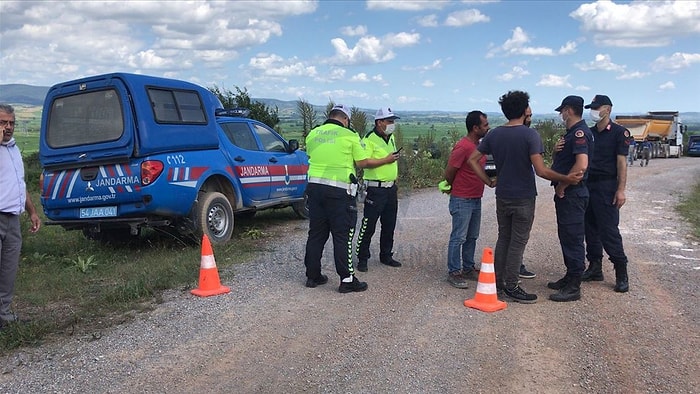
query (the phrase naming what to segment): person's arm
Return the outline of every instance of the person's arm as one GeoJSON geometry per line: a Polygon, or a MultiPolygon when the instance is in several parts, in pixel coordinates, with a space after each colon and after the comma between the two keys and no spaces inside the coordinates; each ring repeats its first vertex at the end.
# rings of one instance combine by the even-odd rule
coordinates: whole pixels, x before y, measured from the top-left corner
{"type": "Polygon", "coordinates": [[[458,169],[448,164],[445,170],[444,176],[446,181],[448,182],[448,184],[452,185],[456,176],[458,169]]]}
{"type": "Polygon", "coordinates": [[[626,186],[627,164],[625,156],[621,155],[617,155],[617,159],[616,163],[617,169],[617,188],[614,199],[612,203],[617,206],[618,209],[622,207],[625,204],[626,200],[625,190],[626,186]]]}
{"type": "Polygon", "coordinates": [[[537,154],[530,155],[531,162],[535,170],[535,172],[538,176],[551,181],[562,182],[570,184],[578,184],[583,176],[583,171],[575,172],[571,172],[566,175],[557,173],[556,171],[552,170],[545,165],[541,154],[537,153],[537,154]]]}
{"type": "Polygon", "coordinates": [[[38,215],[35,207],[31,200],[29,192],[27,190],[26,195],[25,209],[29,215],[32,225],[30,232],[34,233],[38,231],[41,226],[41,221],[38,215]]]}
{"type": "Polygon", "coordinates": [[[482,181],[486,185],[490,187],[495,187],[495,181],[489,178],[486,173],[484,169],[480,164],[481,158],[482,160],[483,154],[479,150],[475,150],[469,157],[468,162],[472,169],[475,173],[482,181]]]}
{"type": "MultiPolygon", "coordinates": [[[[569,173],[584,173],[588,166],[588,155],[583,153],[576,155],[576,160],[569,173]]],[[[556,193],[560,198],[564,196],[564,190],[570,185],[566,182],[559,182],[556,187],[555,190],[556,193]]]]}
{"type": "Polygon", "coordinates": [[[358,161],[355,162],[355,165],[360,168],[375,168],[385,164],[393,163],[398,159],[399,155],[398,153],[391,153],[384,158],[374,159],[370,158],[358,161]]]}

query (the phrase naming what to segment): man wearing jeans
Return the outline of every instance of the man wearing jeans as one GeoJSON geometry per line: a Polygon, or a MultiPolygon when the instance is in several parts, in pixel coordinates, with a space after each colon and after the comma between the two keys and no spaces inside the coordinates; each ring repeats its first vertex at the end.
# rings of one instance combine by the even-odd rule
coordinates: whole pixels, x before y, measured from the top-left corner
{"type": "Polygon", "coordinates": [[[518,285],[520,268],[534,218],[535,202],[537,192],[534,174],[552,181],[578,184],[584,173],[560,174],[546,167],[542,155],[544,148],[538,132],[524,125],[526,114],[530,109],[528,93],[521,91],[511,91],[499,98],[502,111],[508,120],[506,125],[495,128],[485,136],[469,159],[469,165],[484,183],[492,187],[496,186],[496,206],[498,226],[498,237],[495,250],[494,261],[497,288],[502,297],[519,303],[535,303],[538,296],[526,292],[518,285]],[[480,162],[483,156],[492,153],[496,165],[498,184],[487,176],[480,162]]]}
{"type": "MultiPolygon", "coordinates": [[[[477,280],[474,258],[476,243],[479,236],[481,213],[481,200],[484,189],[484,184],[469,166],[468,159],[476,147],[480,139],[485,136],[489,129],[489,125],[486,114],[480,111],[470,111],[465,119],[468,134],[456,143],[448,160],[445,176],[447,183],[451,185],[449,205],[449,210],[452,217],[452,229],[448,246],[448,282],[453,286],[459,288],[468,288],[467,280],[477,280]]],[[[485,156],[478,162],[483,169],[486,161],[485,156]]]]}

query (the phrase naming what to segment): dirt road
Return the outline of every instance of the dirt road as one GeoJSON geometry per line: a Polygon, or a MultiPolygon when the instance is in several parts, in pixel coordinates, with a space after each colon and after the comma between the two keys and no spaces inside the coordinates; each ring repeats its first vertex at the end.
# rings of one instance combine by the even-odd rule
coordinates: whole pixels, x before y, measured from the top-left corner
{"type": "MultiPolygon", "coordinates": [[[[274,233],[257,260],[221,274],[223,283],[232,287],[232,294],[203,299],[191,296],[187,290],[171,291],[155,310],[103,333],[63,339],[36,349],[25,349],[7,358],[0,380],[1,392],[219,392],[242,393],[348,392],[455,393],[474,392],[561,393],[700,392],[700,309],[697,302],[700,283],[700,244],[687,237],[689,229],[672,208],[682,193],[700,179],[700,158],[654,159],[647,168],[630,167],[627,204],[623,208],[621,229],[630,263],[630,293],[613,293],[614,275],[609,261],[604,266],[606,281],[584,284],[582,301],[558,304],[548,300],[547,281],[559,279],[563,272],[550,187],[541,179],[534,229],[525,256],[527,265],[538,277],[523,281],[523,287],[540,295],[535,305],[508,304],[507,310],[489,314],[463,307],[463,301],[474,296],[475,283],[468,290],[452,288],[446,281],[446,248],[450,227],[446,196],[430,189],[401,198],[395,258],[405,264],[399,269],[379,265],[376,259],[370,260],[369,272],[359,276],[371,286],[365,293],[339,295],[329,245],[324,256],[324,270],[332,281],[316,289],[304,288],[303,253],[307,223],[299,220],[269,231],[274,233]]],[[[488,190],[483,201],[482,235],[477,250],[496,244],[494,191],[488,190]]]]}

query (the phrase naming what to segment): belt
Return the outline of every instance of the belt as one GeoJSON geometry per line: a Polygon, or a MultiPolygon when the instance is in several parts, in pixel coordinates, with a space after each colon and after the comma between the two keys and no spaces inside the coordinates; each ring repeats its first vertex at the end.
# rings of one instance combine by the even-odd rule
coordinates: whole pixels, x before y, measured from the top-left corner
{"type": "Polygon", "coordinates": [[[591,174],[589,173],[587,178],[588,182],[602,181],[606,180],[610,180],[617,179],[617,175],[597,175],[591,174]]]}
{"type": "Polygon", "coordinates": [[[17,216],[13,213],[9,212],[0,212],[0,215],[7,216],[17,216]]]}
{"type": "Polygon", "coordinates": [[[380,181],[366,180],[365,183],[368,187],[375,187],[390,188],[394,186],[395,182],[393,181],[380,181]]]}
{"type": "Polygon", "coordinates": [[[313,177],[309,177],[308,179],[308,183],[312,183],[326,185],[330,186],[344,189],[348,189],[350,184],[338,181],[330,180],[322,178],[313,177]]]}

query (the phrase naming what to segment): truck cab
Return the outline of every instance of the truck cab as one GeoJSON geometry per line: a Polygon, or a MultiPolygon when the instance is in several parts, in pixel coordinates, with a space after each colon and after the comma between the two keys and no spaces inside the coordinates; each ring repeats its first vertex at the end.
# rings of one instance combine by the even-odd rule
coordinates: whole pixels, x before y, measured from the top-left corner
{"type": "Polygon", "coordinates": [[[40,159],[43,169],[41,179],[41,202],[49,224],[60,225],[69,230],[79,229],[90,238],[137,236],[143,227],[165,227],[196,236],[207,235],[213,243],[224,243],[230,240],[233,231],[235,214],[252,213],[262,209],[292,206],[299,216],[308,217],[304,201],[308,158],[295,140],[287,141],[265,124],[245,117],[243,112],[223,109],[217,97],[205,88],[185,81],[125,73],[111,73],[61,83],[51,87],[45,99],[40,137],[40,159]]]}

